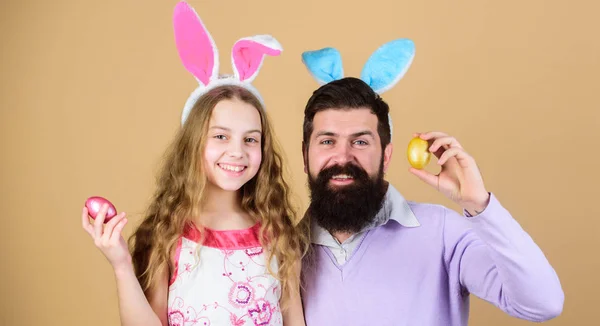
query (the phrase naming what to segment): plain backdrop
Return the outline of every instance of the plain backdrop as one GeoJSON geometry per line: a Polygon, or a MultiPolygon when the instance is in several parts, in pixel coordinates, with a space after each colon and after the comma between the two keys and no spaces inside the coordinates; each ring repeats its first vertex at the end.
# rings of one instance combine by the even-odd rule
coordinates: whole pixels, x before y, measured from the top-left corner
{"type": "MultiPolygon", "coordinates": [[[[598,2],[545,0],[517,1],[466,0],[460,1],[351,0],[245,1],[190,0],[213,36],[220,50],[221,73],[231,73],[230,50],[236,39],[257,34],[271,34],[284,46],[283,55],[266,59],[255,84],[264,97],[279,140],[285,150],[285,158],[298,207],[305,210],[308,196],[300,151],[303,109],[312,91],[318,86],[301,63],[301,52],[333,45],[342,53],[346,75],[358,77],[364,63],[377,47],[396,38],[412,38],[416,45],[416,59],[403,80],[383,96],[390,105],[394,124],[394,156],[387,177],[408,199],[445,204],[455,210],[459,208],[408,172],[405,150],[413,131],[441,130],[455,136],[480,165],[488,190],[492,190],[542,249],[560,277],[566,296],[563,314],[547,325],[596,325],[600,265],[598,147],[600,139],[599,89],[600,53],[598,2]]],[[[124,232],[129,237],[149,201],[161,155],[178,128],[184,102],[197,84],[180,62],[173,40],[172,11],[177,1],[125,1],[26,0],[0,2],[0,165],[2,224],[0,228],[0,325],[115,325],[119,324],[116,291],[112,269],[80,225],[80,211],[87,196],[106,196],[131,219],[124,232]]],[[[512,318],[486,302],[473,297],[470,325],[509,326],[533,324],[512,318]]]]}

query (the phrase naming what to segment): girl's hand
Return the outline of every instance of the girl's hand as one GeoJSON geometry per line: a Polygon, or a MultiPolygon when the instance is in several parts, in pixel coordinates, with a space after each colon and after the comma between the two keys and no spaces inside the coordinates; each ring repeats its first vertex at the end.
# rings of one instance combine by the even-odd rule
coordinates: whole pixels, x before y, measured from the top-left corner
{"type": "Polygon", "coordinates": [[[84,207],[82,213],[82,224],[83,228],[92,238],[95,244],[106,257],[115,270],[122,268],[128,268],[131,264],[131,256],[129,252],[127,244],[121,233],[124,227],[128,223],[124,212],[121,212],[104,225],[105,217],[108,209],[108,205],[104,204],[101,209],[92,225],[90,221],[87,208],[84,207]]]}

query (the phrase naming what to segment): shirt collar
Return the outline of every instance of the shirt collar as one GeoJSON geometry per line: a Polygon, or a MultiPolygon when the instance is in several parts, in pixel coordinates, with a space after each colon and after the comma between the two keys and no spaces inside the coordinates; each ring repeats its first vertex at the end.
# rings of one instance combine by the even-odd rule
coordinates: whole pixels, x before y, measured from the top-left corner
{"type": "MultiPolygon", "coordinates": [[[[372,223],[359,233],[361,233],[388,223],[390,219],[393,220],[405,227],[418,227],[420,224],[404,197],[389,183],[385,196],[383,205],[372,223]]],[[[337,241],[328,231],[321,227],[316,223],[312,223],[311,241],[315,244],[328,246],[339,245],[337,241]]],[[[349,240],[356,236],[355,233],[349,240]]]]}

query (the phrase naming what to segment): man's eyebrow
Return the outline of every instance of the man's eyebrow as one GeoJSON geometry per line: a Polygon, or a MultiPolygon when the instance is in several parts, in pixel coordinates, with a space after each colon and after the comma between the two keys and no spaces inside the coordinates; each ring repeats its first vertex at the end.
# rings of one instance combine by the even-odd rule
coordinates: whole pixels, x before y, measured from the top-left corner
{"type": "Polygon", "coordinates": [[[332,137],[338,136],[338,134],[328,131],[320,131],[316,133],[316,137],[325,136],[334,136],[332,137]]]}
{"type": "Polygon", "coordinates": [[[364,130],[366,131],[362,131],[351,134],[352,138],[360,137],[361,136],[370,136],[371,138],[375,138],[373,132],[372,132],[368,130],[364,130]]]}
{"type": "MultiPolygon", "coordinates": [[[[375,138],[373,132],[372,132],[368,130],[363,130],[365,131],[361,131],[351,134],[350,137],[352,138],[356,138],[362,136],[370,136],[371,138],[375,138]]],[[[338,134],[330,131],[320,131],[315,134],[315,137],[326,136],[335,137],[339,136],[338,134]]]]}

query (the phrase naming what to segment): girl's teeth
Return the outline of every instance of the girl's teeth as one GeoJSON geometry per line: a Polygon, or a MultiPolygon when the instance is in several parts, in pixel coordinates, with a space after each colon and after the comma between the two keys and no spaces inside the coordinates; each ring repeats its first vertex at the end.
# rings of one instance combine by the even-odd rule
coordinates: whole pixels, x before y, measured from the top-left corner
{"type": "Polygon", "coordinates": [[[245,168],[241,166],[239,166],[221,165],[220,166],[222,169],[234,172],[239,172],[243,170],[245,168]]]}

